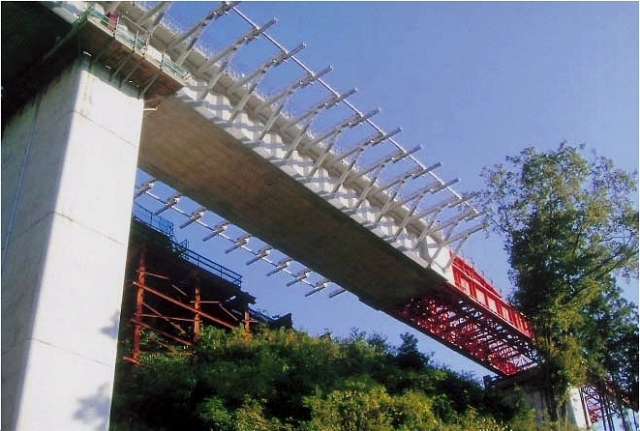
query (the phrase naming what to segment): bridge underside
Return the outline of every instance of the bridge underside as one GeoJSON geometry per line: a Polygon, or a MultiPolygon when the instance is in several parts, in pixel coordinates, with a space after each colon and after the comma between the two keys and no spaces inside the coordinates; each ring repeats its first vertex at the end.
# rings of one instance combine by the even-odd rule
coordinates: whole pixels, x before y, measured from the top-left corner
{"type": "MultiPolygon", "coordinates": [[[[500,374],[508,375],[531,366],[531,351],[526,332],[516,329],[496,313],[479,304],[474,312],[483,315],[470,323],[475,329],[472,348],[451,334],[457,327],[470,322],[460,320],[469,309],[457,307],[457,301],[475,301],[456,290],[455,280],[441,269],[435,271],[426,260],[381,238],[347,212],[342,211],[315,190],[322,189],[323,184],[310,184],[318,179],[310,176],[307,182],[295,180],[285,169],[287,162],[267,157],[239,137],[252,133],[250,120],[242,130],[212,114],[228,108],[226,99],[210,97],[198,102],[189,97],[189,85],[177,94],[166,96],[168,90],[177,89],[176,80],[162,73],[162,66],[154,78],[153,65],[106,37],[104,27],[89,25],[82,29],[57,53],[83,55],[85,51],[104,62],[115,72],[123,65],[120,75],[114,72],[115,79],[140,79],[139,88],[153,84],[144,95],[153,110],[146,111],[143,122],[138,165],[147,172],[209,209],[353,293],[370,306],[387,312],[396,318],[411,325],[500,374]],[[504,354],[512,356],[493,359],[496,340],[502,336],[503,345],[514,338],[525,347],[512,347],[504,354]],[[448,313],[421,305],[426,298],[443,298],[448,313]],[[446,332],[431,318],[448,319],[446,332]],[[520,354],[529,355],[524,363],[518,363],[520,354]]],[[[47,63],[42,60],[54,47],[57,40],[64,40],[73,28],[41,5],[26,6],[16,3],[2,3],[3,12],[18,13],[21,19],[13,23],[7,13],[3,13],[3,38],[19,34],[28,39],[21,42],[31,54],[23,59],[20,50],[3,51],[2,67],[3,103],[8,102],[12,109],[3,111],[3,121],[29,97],[28,88],[22,85],[27,77],[47,72],[47,63]],[[26,22],[32,27],[23,35],[21,26],[26,22]]],[[[444,247],[439,259],[449,261],[448,248],[444,247]]],[[[265,146],[282,146],[282,142],[271,142],[265,146]]]]}
{"type": "MultiPolygon", "coordinates": [[[[167,92],[150,91],[145,97],[153,100],[157,111],[147,112],[144,118],[139,160],[141,168],[235,224],[325,276],[355,294],[366,303],[378,309],[390,309],[424,293],[427,287],[441,285],[446,279],[417,263],[378,237],[299,182],[293,180],[277,166],[241,143],[194,109],[193,104],[173,96],[166,97],[158,104],[158,98],[167,92]]],[[[20,50],[3,53],[3,88],[17,109],[30,95],[24,84],[26,76],[41,75],[48,69],[41,59],[55,47],[55,41],[65,39],[72,28],[42,5],[23,6],[17,3],[3,3],[3,8],[22,17],[21,23],[30,29],[22,43],[29,47],[30,58],[17,61],[20,50]]],[[[87,26],[70,43],[72,52],[57,47],[56,54],[79,55],[82,51],[101,56],[101,61],[110,61],[115,66],[119,60],[131,54],[114,43],[110,48],[103,32],[87,26]]],[[[3,37],[22,33],[22,29],[3,18],[3,37]]],[[[145,64],[132,58],[128,62],[135,65],[137,74],[145,64]]],[[[11,112],[3,109],[3,116],[11,112]]]]}
{"type": "Polygon", "coordinates": [[[157,111],[148,113],[144,120],[139,165],[144,170],[249,232],[318,272],[325,275],[372,306],[385,309],[402,304],[407,300],[424,292],[427,287],[440,285],[445,280],[420,266],[386,243],[303,185],[295,181],[273,164],[209,121],[187,104],[174,97],[168,97],[157,107],[157,111]]]}

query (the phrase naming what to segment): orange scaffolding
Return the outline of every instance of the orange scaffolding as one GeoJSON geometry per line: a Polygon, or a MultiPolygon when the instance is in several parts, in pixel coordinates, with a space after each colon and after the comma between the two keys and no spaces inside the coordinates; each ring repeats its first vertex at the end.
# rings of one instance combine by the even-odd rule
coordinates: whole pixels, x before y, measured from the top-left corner
{"type": "Polygon", "coordinates": [[[163,338],[185,346],[191,346],[199,340],[203,325],[212,325],[228,329],[232,329],[240,326],[249,332],[252,324],[257,323],[275,327],[292,327],[291,314],[278,319],[271,318],[251,309],[249,305],[255,303],[255,298],[241,289],[242,276],[189,250],[187,242],[177,243],[173,237],[173,224],[136,205],[132,225],[125,288],[122,307],[124,339],[131,342],[130,350],[125,356],[125,360],[139,365],[144,349],[144,332],[151,332],[163,338]]]}

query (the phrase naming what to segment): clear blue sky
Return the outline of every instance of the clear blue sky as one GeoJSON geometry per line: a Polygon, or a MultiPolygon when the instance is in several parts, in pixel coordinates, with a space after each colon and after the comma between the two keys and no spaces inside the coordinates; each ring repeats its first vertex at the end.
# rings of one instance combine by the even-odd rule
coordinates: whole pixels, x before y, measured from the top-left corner
{"type": "MultiPolygon", "coordinates": [[[[638,3],[591,2],[587,3],[510,3],[334,2],[254,2],[240,4],[239,8],[260,25],[275,16],[280,21],[268,32],[289,49],[304,41],[308,46],[297,56],[316,71],[332,64],[333,70],[325,79],[339,91],[355,86],[360,91],[349,99],[364,112],[377,107],[383,110],[373,120],[388,130],[400,126],[404,130],[397,138],[408,148],[422,143],[418,157],[426,163],[443,162],[438,174],[446,178],[462,177],[456,189],[466,192],[481,189],[480,171],[529,146],[548,150],[564,140],[574,144],[585,143],[629,172],[638,169],[638,3]]],[[[258,298],[258,307],[272,314],[293,313],[295,326],[317,335],[326,331],[345,337],[354,327],[386,336],[391,343],[399,344],[399,334],[413,331],[381,313],[372,310],[347,293],[330,300],[325,292],[305,299],[306,288],[297,285],[286,287],[289,277],[265,277],[270,268],[260,262],[248,267],[243,263],[251,257],[241,252],[224,255],[227,244],[208,242],[203,249],[199,234],[187,233],[195,250],[245,275],[245,289],[258,298]]],[[[507,275],[508,267],[500,240],[478,233],[462,251],[507,294],[510,289],[507,275]]],[[[423,335],[419,336],[421,350],[435,353],[434,360],[480,377],[488,372],[423,335]]],[[[226,38],[234,39],[244,30],[232,30],[240,21],[224,18],[214,24],[206,40],[214,50],[220,49],[226,38]]],[[[171,18],[184,28],[211,8],[210,3],[172,5],[171,18]]],[[[246,48],[246,56],[237,60],[235,67],[249,71],[253,60],[260,64],[272,54],[261,52],[257,41],[255,49],[246,48]]],[[[628,298],[638,303],[638,289],[636,281],[628,289],[628,298]]],[[[279,83],[267,83],[266,93],[277,89],[279,83]]]]}

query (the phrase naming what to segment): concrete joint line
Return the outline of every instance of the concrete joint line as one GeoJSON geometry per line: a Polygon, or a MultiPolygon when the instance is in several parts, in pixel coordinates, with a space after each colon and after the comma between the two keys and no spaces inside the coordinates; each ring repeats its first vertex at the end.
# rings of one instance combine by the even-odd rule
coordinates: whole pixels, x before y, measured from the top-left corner
{"type": "Polygon", "coordinates": [[[53,211],[52,213],[65,219],[71,222],[76,224],[86,230],[94,233],[99,235],[104,238],[116,244],[121,245],[127,248],[128,238],[123,242],[116,239],[102,232],[84,224],[74,219],[63,213],[57,211],[53,211]]]}
{"type": "Polygon", "coordinates": [[[112,130],[104,127],[101,123],[79,111],[73,108],[70,112],[72,112],[77,115],[83,118],[96,125],[105,132],[109,134],[118,138],[118,139],[127,143],[127,145],[133,148],[137,148],[137,144],[119,135],[112,130]]]}
{"type": "MultiPolygon", "coordinates": [[[[52,210],[53,211],[48,211],[20,232],[12,236],[12,240],[7,242],[3,247],[3,251],[6,255],[7,246],[8,248],[11,244],[34,228],[49,217],[53,215],[54,216],[59,216],[69,221],[78,225],[87,230],[95,233],[119,245],[126,246],[126,243],[118,240],[97,230],[93,229],[74,219],[62,213],[52,210]]],[[[9,240],[9,233],[7,237],[9,240]]],[[[3,262],[4,260],[4,253],[3,255],[3,262]]]]}
{"type": "Polygon", "coordinates": [[[81,358],[90,362],[111,368],[113,364],[106,363],[86,356],[74,351],[64,348],[37,338],[30,338],[26,341],[36,342],[53,348],[60,351],[71,354],[72,355],[81,358]]]}
{"type": "Polygon", "coordinates": [[[25,173],[30,160],[31,149],[37,127],[39,112],[42,96],[38,95],[36,98],[36,103],[34,111],[33,119],[26,146],[22,163],[20,170],[18,183],[12,205],[5,243],[2,248],[3,253],[1,260],[1,266],[4,267],[6,257],[8,253],[8,248],[11,238],[17,212],[17,208],[19,203],[23,185],[25,173]]]}

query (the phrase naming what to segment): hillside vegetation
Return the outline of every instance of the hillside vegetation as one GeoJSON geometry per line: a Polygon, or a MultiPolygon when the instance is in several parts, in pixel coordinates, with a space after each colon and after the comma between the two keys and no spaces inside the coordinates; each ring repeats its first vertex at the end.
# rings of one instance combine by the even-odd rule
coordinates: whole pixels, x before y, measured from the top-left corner
{"type": "MultiPolygon", "coordinates": [[[[485,391],[471,378],[431,365],[428,357],[418,351],[416,339],[410,335],[403,336],[403,345],[392,348],[381,337],[356,334],[344,341],[328,337],[313,337],[291,330],[260,330],[249,335],[241,329],[230,332],[207,327],[196,348],[190,350],[170,345],[169,352],[146,354],[138,367],[122,361],[117,371],[110,427],[111,431],[146,431],[150,430],[221,431],[385,431],[389,430],[442,431],[528,431],[549,429],[535,424],[533,411],[520,400],[502,400],[497,394],[485,391]]],[[[146,350],[157,346],[150,337],[146,350]]]]}

